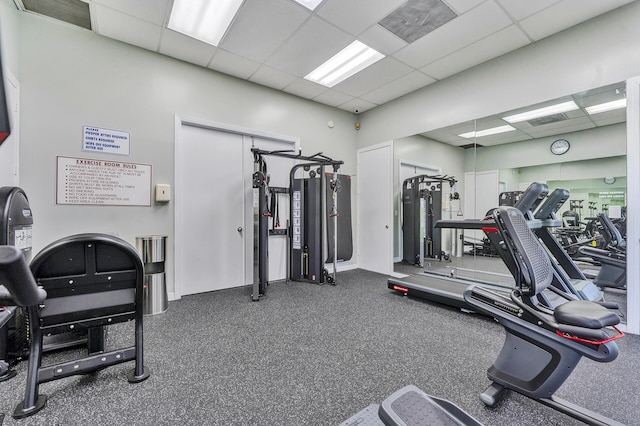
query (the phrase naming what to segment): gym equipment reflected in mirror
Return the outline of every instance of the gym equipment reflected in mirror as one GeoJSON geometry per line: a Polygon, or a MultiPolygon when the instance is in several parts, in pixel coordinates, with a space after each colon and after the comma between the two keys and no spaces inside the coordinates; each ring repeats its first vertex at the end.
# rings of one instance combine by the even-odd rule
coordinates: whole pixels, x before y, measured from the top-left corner
{"type": "MultiPolygon", "coordinates": [[[[620,303],[623,321],[626,313],[626,259],[624,255],[626,200],[626,109],[625,86],[622,82],[502,113],[400,139],[394,140],[395,186],[394,210],[397,221],[394,234],[395,272],[420,275],[424,271],[465,279],[513,284],[513,279],[482,231],[474,230],[457,231],[442,229],[442,256],[424,257],[419,267],[403,259],[403,181],[412,176],[428,173],[456,178],[456,185],[442,190],[442,209],[436,215],[443,219],[483,219],[492,208],[515,203],[532,182],[547,183],[550,193],[557,188],[567,189],[571,196],[554,213],[558,220],[550,231],[569,254],[587,279],[593,280],[602,291],[606,300],[620,303]]],[[[427,208],[421,214],[434,216],[427,208]]],[[[429,235],[421,228],[421,236],[429,235]]],[[[430,253],[427,246],[422,253],[430,253]]]]}

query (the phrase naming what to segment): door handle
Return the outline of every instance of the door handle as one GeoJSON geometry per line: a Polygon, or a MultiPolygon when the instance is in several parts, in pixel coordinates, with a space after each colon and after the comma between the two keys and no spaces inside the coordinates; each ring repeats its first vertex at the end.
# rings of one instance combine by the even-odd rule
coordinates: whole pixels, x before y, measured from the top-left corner
{"type": "Polygon", "coordinates": [[[238,227],[237,230],[240,234],[243,230],[243,228],[242,227],[238,227]]]}

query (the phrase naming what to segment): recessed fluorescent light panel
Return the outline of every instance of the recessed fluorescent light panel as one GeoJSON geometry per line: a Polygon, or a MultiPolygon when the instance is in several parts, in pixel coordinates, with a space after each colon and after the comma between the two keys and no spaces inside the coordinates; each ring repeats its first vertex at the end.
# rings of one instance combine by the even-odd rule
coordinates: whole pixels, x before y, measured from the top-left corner
{"type": "Polygon", "coordinates": [[[503,117],[504,120],[510,123],[516,123],[526,121],[537,118],[544,117],[549,115],[562,113],[578,109],[578,107],[573,101],[569,101],[563,103],[549,106],[506,117],[503,117]]]}
{"type": "Polygon", "coordinates": [[[384,57],[384,55],[356,40],[306,76],[304,78],[327,87],[332,87],[366,68],[384,57]]]}
{"type": "Polygon", "coordinates": [[[217,46],[221,40],[241,5],[244,0],[174,0],[172,9],[168,24],[168,28],[212,45],[217,46]]]}
{"type": "Polygon", "coordinates": [[[621,99],[617,100],[596,105],[590,106],[585,108],[588,114],[592,115],[600,113],[617,109],[626,108],[626,97],[621,99]]]}
{"type": "Polygon", "coordinates": [[[322,1],[323,0],[295,0],[296,2],[309,9],[313,11],[322,1]]]}
{"type": "Polygon", "coordinates": [[[479,131],[473,131],[458,135],[460,137],[466,138],[468,139],[476,137],[480,137],[498,134],[516,130],[515,128],[509,125],[504,125],[506,126],[501,126],[487,129],[479,131]]]}

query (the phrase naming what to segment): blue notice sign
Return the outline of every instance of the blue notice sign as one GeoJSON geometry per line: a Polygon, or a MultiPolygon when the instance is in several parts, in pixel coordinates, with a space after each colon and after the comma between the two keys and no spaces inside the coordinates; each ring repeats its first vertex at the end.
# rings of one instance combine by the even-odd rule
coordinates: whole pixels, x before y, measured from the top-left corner
{"type": "Polygon", "coordinates": [[[97,152],[124,155],[130,155],[130,132],[101,128],[92,126],[83,126],[83,141],[82,150],[85,151],[97,152]]]}

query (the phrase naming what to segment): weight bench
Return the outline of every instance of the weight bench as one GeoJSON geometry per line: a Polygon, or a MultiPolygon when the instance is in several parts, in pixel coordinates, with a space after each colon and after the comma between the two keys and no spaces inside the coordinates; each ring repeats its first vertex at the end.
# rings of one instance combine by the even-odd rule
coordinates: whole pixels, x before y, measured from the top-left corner
{"type": "Polygon", "coordinates": [[[132,246],[119,238],[103,234],[80,234],[63,238],[49,245],[36,255],[31,263],[29,271],[20,252],[8,246],[1,246],[0,280],[7,288],[16,305],[26,307],[29,326],[29,355],[25,397],[12,414],[14,418],[23,418],[34,414],[46,406],[46,396],[38,394],[39,384],[74,375],[88,374],[122,362],[134,361],[135,365],[128,375],[129,383],[141,382],[149,377],[149,370],[143,366],[143,300],[144,266],[138,254],[132,246]],[[42,367],[43,334],[54,334],[86,329],[89,336],[89,355],[82,358],[42,367]],[[101,339],[103,327],[131,320],[135,322],[134,346],[104,352],[102,345],[91,345],[91,337],[101,339]]]}
{"type": "Polygon", "coordinates": [[[518,267],[514,275],[517,285],[510,295],[501,294],[476,286],[471,286],[465,291],[464,299],[474,309],[494,317],[505,329],[506,335],[503,347],[495,362],[488,370],[487,374],[492,383],[480,396],[481,402],[494,407],[506,389],[510,389],[591,425],[620,425],[620,423],[555,396],[556,392],[569,376],[583,356],[598,362],[610,362],[616,359],[618,350],[615,340],[624,335],[615,327],[621,320],[612,309],[617,309],[617,304],[613,303],[578,300],[551,285],[553,278],[553,269],[548,254],[536,235],[529,229],[521,212],[511,207],[500,207],[493,214],[497,230],[502,237],[506,247],[518,267]],[[550,290],[565,298],[566,302],[555,307],[545,306],[537,296],[544,290],[550,290]]]}

